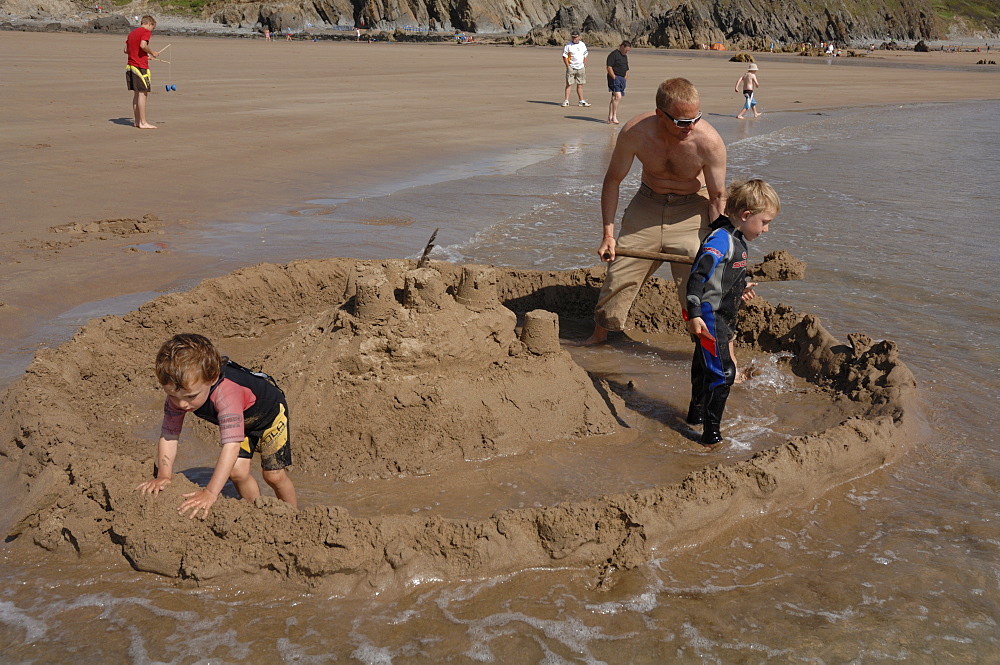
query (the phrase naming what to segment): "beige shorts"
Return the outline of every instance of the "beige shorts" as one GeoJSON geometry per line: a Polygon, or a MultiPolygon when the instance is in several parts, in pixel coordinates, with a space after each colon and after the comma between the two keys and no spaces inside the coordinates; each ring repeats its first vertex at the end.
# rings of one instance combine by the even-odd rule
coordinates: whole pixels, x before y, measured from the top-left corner
{"type": "Polygon", "coordinates": [[[582,84],[586,84],[586,77],[585,68],[575,69],[571,68],[567,68],[566,73],[566,85],[582,84]]]}
{"type": "MultiPolygon", "coordinates": [[[[702,241],[709,234],[710,226],[707,191],[704,187],[697,193],[688,195],[656,194],[647,185],[642,185],[628,206],[622,218],[617,245],[624,248],[684,255],[694,258],[702,241]]],[[[595,323],[609,330],[624,330],[631,306],[641,287],[663,262],[620,256],[609,264],[595,312],[595,323]]],[[[671,263],[671,272],[679,293],[679,305],[683,306],[691,265],[671,263]]]]}

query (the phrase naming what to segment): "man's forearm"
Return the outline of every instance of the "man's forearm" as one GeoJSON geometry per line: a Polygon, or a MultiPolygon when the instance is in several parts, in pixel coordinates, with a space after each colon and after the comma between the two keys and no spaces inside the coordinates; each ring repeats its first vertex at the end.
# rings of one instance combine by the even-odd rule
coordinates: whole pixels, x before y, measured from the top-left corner
{"type": "Polygon", "coordinates": [[[601,202],[603,235],[606,236],[614,236],[615,221],[617,213],[618,201],[620,193],[619,185],[616,183],[608,183],[606,182],[602,188],[601,202]]]}
{"type": "Polygon", "coordinates": [[[726,199],[724,191],[716,194],[710,194],[708,209],[710,221],[713,221],[723,214],[725,209],[726,199]]]}

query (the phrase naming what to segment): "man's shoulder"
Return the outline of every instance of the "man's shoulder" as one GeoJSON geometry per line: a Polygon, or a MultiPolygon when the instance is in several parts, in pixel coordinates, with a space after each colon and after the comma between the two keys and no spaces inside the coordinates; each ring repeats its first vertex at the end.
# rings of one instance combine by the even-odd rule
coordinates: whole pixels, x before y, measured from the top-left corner
{"type": "Polygon", "coordinates": [[[715,148],[724,147],[724,142],[717,130],[707,120],[702,120],[699,124],[699,132],[696,138],[700,145],[707,148],[715,148]]]}
{"type": "Polygon", "coordinates": [[[641,113],[628,120],[622,129],[623,133],[627,131],[642,132],[654,131],[656,127],[655,110],[641,113]]]}
{"type": "Polygon", "coordinates": [[[635,116],[625,122],[618,134],[617,143],[633,146],[635,152],[639,152],[643,146],[654,143],[659,137],[656,125],[655,112],[646,112],[635,116]]]}

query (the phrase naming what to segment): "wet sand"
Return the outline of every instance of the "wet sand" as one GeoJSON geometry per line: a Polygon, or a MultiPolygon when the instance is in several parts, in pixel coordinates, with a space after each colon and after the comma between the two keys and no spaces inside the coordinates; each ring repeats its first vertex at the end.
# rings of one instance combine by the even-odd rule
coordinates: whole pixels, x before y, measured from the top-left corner
{"type": "MultiPolygon", "coordinates": [[[[592,310],[600,281],[594,269],[546,272],[415,262],[330,259],[248,267],[185,292],[160,296],[132,313],[93,320],[58,349],[41,352],[0,402],[0,454],[19,470],[0,515],[11,548],[29,557],[37,548],[87,557],[121,557],[138,570],[202,582],[251,576],[264,584],[280,579],[335,595],[397,594],[423,581],[499,576],[534,567],[587,568],[595,584],[612,585],[611,576],[672,550],[717,536],[747,517],[800,502],[889,464],[908,448],[914,426],[914,379],[892,343],[853,333],[845,344],[833,338],[816,318],[754,298],[743,310],[739,327],[741,348],[785,355],[782,371],[807,379],[812,418],[782,424],[770,446],[746,455],[706,455],[683,418],[686,381],[667,381],[671,395],[655,397],[645,380],[618,382],[585,371],[559,343],[559,319],[592,310]],[[186,462],[160,497],[134,491],[153,463],[147,433],[157,416],[147,362],[164,337],[180,328],[211,335],[227,355],[248,348],[244,361],[273,375],[293,405],[295,469],[312,496],[296,510],[273,497],[217,502],[205,519],[185,519],[175,511],[183,493],[195,491],[209,470],[186,462]],[[622,467],[603,484],[588,483],[573,491],[538,492],[550,476],[572,486],[560,468],[596,462],[626,445],[621,457],[678,458],[645,480],[622,467]],[[397,500],[362,511],[321,489],[362,479],[391,481],[397,500]],[[445,505],[438,511],[421,491],[409,496],[401,479],[437,479],[445,505]],[[642,439],[642,417],[660,419],[660,430],[642,439]],[[486,481],[466,484],[482,462],[486,481]]],[[[648,347],[668,356],[684,341],[674,285],[654,279],[640,293],[635,309],[652,314],[640,327],[671,342],[648,347]]],[[[777,390],[782,407],[752,410],[764,415],[790,408],[800,390],[777,390]]],[[[211,448],[212,428],[193,422],[185,439],[201,438],[211,448]]],[[[370,482],[351,487],[362,494],[378,494],[370,482]]]]}
{"type": "MultiPolygon", "coordinates": [[[[6,32],[0,42],[0,56],[8,64],[0,90],[4,96],[4,140],[0,145],[0,182],[5,183],[0,220],[0,337],[6,346],[21,345],[38,324],[77,305],[129,293],[164,290],[177,282],[219,274],[201,257],[174,243],[175,231],[234,221],[259,210],[293,208],[335,190],[363,195],[367,187],[506,152],[555,145],[568,138],[601,136],[614,130],[604,123],[607,93],[599,67],[607,50],[593,49],[587,94],[593,107],[561,109],[561,67],[557,48],[297,42],[153,36],[155,48],[169,44],[170,65],[153,62],[154,87],[147,114],[158,129],[142,131],[131,127],[131,94],[124,88],[122,36],[6,32]],[[113,233],[54,234],[51,227],[124,218],[139,220],[150,214],[159,219],[154,233],[127,237],[113,233]],[[170,251],[135,251],[136,242],[167,242],[170,251]],[[162,90],[167,82],[178,86],[175,93],[162,90]]],[[[766,110],[811,113],[839,106],[998,97],[994,72],[973,66],[985,54],[882,52],[829,66],[824,59],[759,53],[762,104],[766,110]],[[907,65],[906,69],[868,66],[876,62],[907,65]]],[[[727,61],[732,53],[633,50],[628,92],[621,111],[626,118],[650,107],[658,81],[670,76],[685,75],[700,88],[706,114],[735,114],[742,99],[731,89],[744,65],[727,61]]]]}

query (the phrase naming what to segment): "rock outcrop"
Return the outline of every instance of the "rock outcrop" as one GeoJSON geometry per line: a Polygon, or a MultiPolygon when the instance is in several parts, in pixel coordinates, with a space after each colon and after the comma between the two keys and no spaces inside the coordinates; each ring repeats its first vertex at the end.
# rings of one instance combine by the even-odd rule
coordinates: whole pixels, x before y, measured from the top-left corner
{"type": "Polygon", "coordinates": [[[203,17],[235,27],[269,27],[274,30],[301,29],[305,24],[362,28],[387,31],[403,29],[449,32],[455,30],[488,34],[527,35],[530,43],[561,43],[572,28],[584,31],[590,44],[616,45],[621,38],[629,38],[638,46],[685,48],[718,42],[737,47],[767,47],[771,42],[793,44],[804,42],[933,38],[939,35],[937,20],[928,0],[877,1],[864,10],[809,2],[745,0],[689,0],[685,2],[660,2],[649,0],[585,0],[569,4],[555,0],[320,0],[294,0],[271,2],[217,2],[207,6],[203,17]]]}

